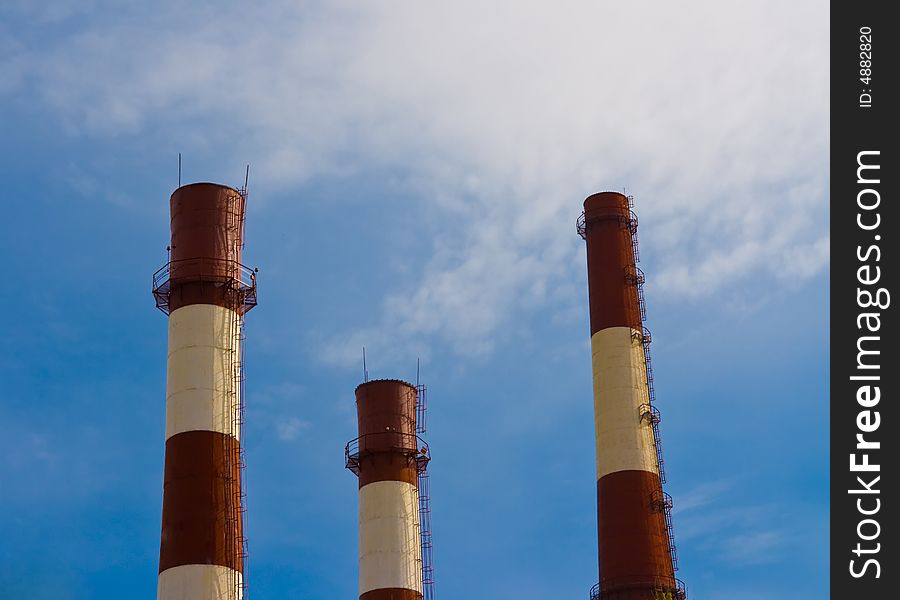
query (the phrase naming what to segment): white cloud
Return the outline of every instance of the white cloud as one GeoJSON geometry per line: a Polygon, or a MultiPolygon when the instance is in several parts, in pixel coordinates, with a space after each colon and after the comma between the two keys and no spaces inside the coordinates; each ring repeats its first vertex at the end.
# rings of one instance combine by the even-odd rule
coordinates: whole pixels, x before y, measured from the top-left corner
{"type": "Polygon", "coordinates": [[[727,563],[732,566],[749,567],[778,561],[796,552],[797,548],[809,542],[809,532],[819,526],[817,510],[807,506],[798,506],[784,499],[774,499],[770,502],[758,503],[742,502],[743,490],[751,482],[734,478],[727,478],[700,483],[681,494],[675,494],[673,513],[677,541],[690,548],[703,564],[727,563]]]}
{"type": "Polygon", "coordinates": [[[700,484],[683,494],[679,495],[677,504],[673,508],[673,513],[677,515],[682,512],[690,511],[709,506],[718,502],[723,496],[727,496],[732,487],[732,482],[723,480],[717,480],[700,484]]]}
{"type": "MultiPolygon", "coordinates": [[[[829,260],[826,227],[828,72],[827,3],[815,1],[722,3],[704,0],[675,4],[572,2],[332,2],[206,3],[185,10],[181,3],[162,2],[136,16],[116,10],[45,47],[17,51],[8,60],[20,75],[15,89],[28,91],[52,108],[72,132],[96,135],[162,135],[173,130],[197,148],[216,147],[236,171],[246,156],[253,156],[258,190],[350,173],[362,166],[401,173],[408,188],[429,203],[428,213],[454,217],[457,228],[433,227],[434,251],[423,272],[396,295],[386,298],[380,319],[366,331],[375,339],[391,328],[408,340],[429,336],[449,342],[459,353],[480,354],[491,351],[494,334],[514,317],[538,307],[562,310],[582,296],[553,294],[576,278],[582,247],[572,231],[582,198],[595,190],[626,187],[637,196],[644,254],[654,262],[651,281],[661,295],[694,297],[744,285],[795,284],[819,273],[829,260]],[[239,151],[227,142],[239,137],[239,151]]],[[[355,365],[364,332],[348,333],[332,342],[324,356],[355,365]]]]}
{"type": "Polygon", "coordinates": [[[304,406],[302,401],[306,396],[306,387],[290,381],[282,381],[251,392],[251,400],[248,404],[248,412],[247,423],[255,429],[254,433],[261,433],[267,437],[272,431],[278,439],[284,442],[296,441],[303,432],[311,427],[311,423],[307,420],[291,414],[296,413],[298,408],[304,406]]]}
{"type": "Polygon", "coordinates": [[[781,558],[785,552],[783,548],[784,544],[783,534],[779,531],[769,530],[761,530],[728,537],[723,544],[726,558],[737,564],[749,565],[772,562],[781,558]]]}
{"type": "Polygon", "coordinates": [[[283,417],[276,420],[275,425],[278,438],[283,441],[292,441],[297,439],[302,431],[311,425],[307,422],[295,417],[283,417]]]}

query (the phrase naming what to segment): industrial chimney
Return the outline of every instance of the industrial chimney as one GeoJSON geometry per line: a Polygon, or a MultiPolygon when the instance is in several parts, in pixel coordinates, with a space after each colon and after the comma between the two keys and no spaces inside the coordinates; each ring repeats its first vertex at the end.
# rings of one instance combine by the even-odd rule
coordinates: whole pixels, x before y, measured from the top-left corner
{"type": "Polygon", "coordinates": [[[244,594],[245,540],[243,536],[243,455],[241,439],[244,418],[243,375],[243,317],[256,303],[256,273],[241,265],[246,191],[209,183],[196,183],[180,187],[170,196],[171,238],[169,262],[153,275],[153,292],[157,307],[168,315],[168,346],[164,486],[157,600],[240,600],[244,594]]]}
{"type": "Polygon", "coordinates": [[[359,477],[359,600],[433,600],[433,588],[427,466],[430,459],[428,445],[416,435],[424,430],[425,388],[398,380],[372,380],[359,385],[356,390],[359,437],[347,444],[345,451],[346,466],[359,477]]]}
{"type": "Polygon", "coordinates": [[[586,240],[589,294],[597,465],[599,582],[591,591],[591,600],[685,600],[685,585],[674,577],[677,562],[671,524],[671,497],[661,488],[665,480],[658,425],[661,417],[655,405],[652,372],[649,357],[650,333],[644,326],[643,273],[638,269],[637,220],[631,209],[631,198],[616,192],[602,192],[588,197],[584,203],[584,211],[577,224],[578,233],[586,240]]]}

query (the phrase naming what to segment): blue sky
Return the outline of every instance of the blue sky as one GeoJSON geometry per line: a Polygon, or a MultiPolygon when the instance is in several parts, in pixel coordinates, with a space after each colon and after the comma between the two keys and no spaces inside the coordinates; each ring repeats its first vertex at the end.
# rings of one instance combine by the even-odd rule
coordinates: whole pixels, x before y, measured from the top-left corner
{"type": "Polygon", "coordinates": [[[354,388],[361,380],[360,348],[367,346],[370,376],[414,378],[417,356],[429,390],[436,581],[440,598],[585,598],[596,577],[596,504],[586,280],[583,243],[573,229],[585,195],[624,187],[636,197],[653,361],[681,571],[694,600],[813,599],[827,594],[827,264],[827,2],[680,3],[678,7],[566,1],[477,3],[387,2],[361,8],[354,2],[180,3],[10,2],[0,5],[0,171],[3,175],[6,324],[0,370],[1,482],[0,588],[6,597],[60,600],[155,596],[163,460],[166,324],[150,297],[150,276],[166,259],[169,196],[177,181],[177,153],[185,156],[184,180],[241,183],[244,163],[252,163],[245,262],[260,268],[260,306],[248,316],[248,577],[252,598],[356,597],[356,482],[342,467],[342,445],[355,436],[354,388]]]}

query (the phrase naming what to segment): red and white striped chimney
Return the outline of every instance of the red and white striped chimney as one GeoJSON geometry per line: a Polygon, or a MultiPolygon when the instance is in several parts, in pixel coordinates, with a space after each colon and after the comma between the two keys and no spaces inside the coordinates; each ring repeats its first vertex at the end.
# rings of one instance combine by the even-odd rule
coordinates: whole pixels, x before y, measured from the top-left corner
{"type": "Polygon", "coordinates": [[[417,387],[399,380],[372,380],[356,387],[359,438],[348,444],[346,451],[347,467],[359,476],[359,600],[423,600],[423,581],[418,476],[425,468],[429,459],[427,446],[416,437],[417,387]]]}
{"type": "Polygon", "coordinates": [[[658,434],[659,412],[653,404],[652,377],[648,362],[649,334],[643,326],[643,275],[637,267],[636,219],[630,209],[630,199],[621,193],[603,192],[588,197],[584,203],[584,212],[577,229],[587,243],[587,253],[596,440],[599,564],[600,582],[592,591],[592,598],[624,600],[684,599],[684,586],[674,575],[676,566],[670,516],[671,498],[663,492],[662,462],[658,434]]]}
{"type": "Polygon", "coordinates": [[[246,192],[208,182],[181,186],[171,195],[171,260],[153,276],[153,290],[157,306],[168,315],[168,347],[164,486],[157,600],[240,600],[243,596],[244,557],[241,431],[243,423],[243,381],[242,330],[244,314],[256,304],[255,273],[240,265],[246,192]]]}

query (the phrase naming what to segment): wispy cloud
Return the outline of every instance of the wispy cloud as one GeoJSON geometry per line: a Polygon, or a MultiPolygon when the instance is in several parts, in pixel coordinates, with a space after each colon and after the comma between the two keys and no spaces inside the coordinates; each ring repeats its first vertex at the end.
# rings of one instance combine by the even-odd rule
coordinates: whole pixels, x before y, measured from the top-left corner
{"type": "Polygon", "coordinates": [[[311,425],[307,422],[295,417],[286,417],[276,421],[275,425],[277,434],[279,439],[286,442],[296,440],[304,429],[308,428],[311,425]]]}
{"type": "Polygon", "coordinates": [[[775,502],[764,504],[750,504],[739,502],[741,485],[737,480],[704,482],[675,498],[674,513],[678,541],[690,545],[692,550],[705,556],[707,562],[725,562],[732,566],[747,568],[779,560],[792,551],[795,546],[804,542],[791,523],[783,518],[789,509],[775,502]]]}
{"type": "Polygon", "coordinates": [[[297,416],[296,412],[304,407],[303,400],[306,394],[306,387],[288,381],[266,386],[261,389],[252,391],[252,402],[249,409],[248,422],[254,427],[275,435],[277,439],[283,442],[291,442],[296,440],[312,425],[308,420],[297,416]]]}
{"type": "Polygon", "coordinates": [[[769,530],[763,530],[744,533],[724,538],[723,545],[726,558],[731,561],[743,565],[750,565],[769,562],[779,559],[785,553],[784,546],[784,535],[781,531],[769,530]]]}
{"type": "MultiPolygon", "coordinates": [[[[56,43],[37,48],[7,31],[5,63],[19,74],[5,91],[31,90],[73,135],[148,136],[190,130],[204,133],[181,141],[199,153],[213,146],[236,169],[246,155],[252,155],[261,189],[353,174],[363,168],[398,172],[406,189],[427,200],[433,248],[421,271],[385,300],[379,317],[362,332],[347,332],[328,342],[325,359],[355,364],[362,335],[377,339],[388,329],[407,340],[428,337],[446,342],[460,354],[484,355],[503,326],[535,310],[564,311],[581,296],[553,294],[577,277],[581,248],[572,231],[581,198],[597,189],[626,187],[637,194],[645,254],[654,264],[653,283],[665,297],[694,297],[747,285],[794,285],[822,271],[828,259],[825,207],[827,164],[827,15],[818,2],[724,4],[701,0],[686,5],[628,5],[569,0],[551,5],[540,2],[391,2],[362,5],[352,2],[197,3],[160,2],[150,9],[114,10],[89,23],[78,21],[56,43]],[[233,138],[242,139],[240,154],[227,151],[233,138]]],[[[67,11],[51,13],[55,23],[66,20],[67,11]]]]}
{"type": "Polygon", "coordinates": [[[686,492],[679,495],[677,504],[673,506],[673,511],[676,515],[680,513],[700,509],[716,503],[732,488],[733,482],[720,480],[700,484],[686,492]]]}

